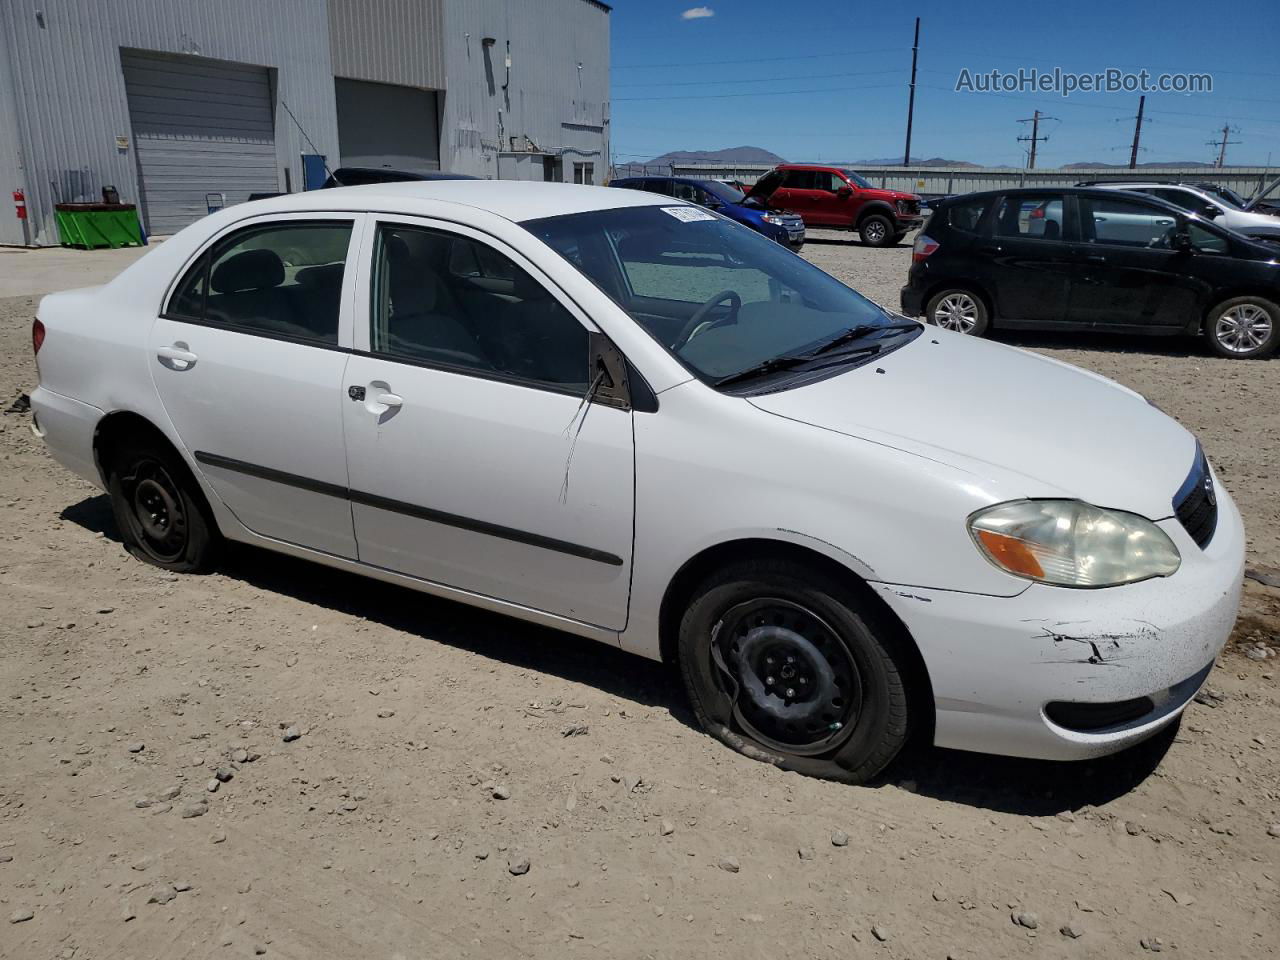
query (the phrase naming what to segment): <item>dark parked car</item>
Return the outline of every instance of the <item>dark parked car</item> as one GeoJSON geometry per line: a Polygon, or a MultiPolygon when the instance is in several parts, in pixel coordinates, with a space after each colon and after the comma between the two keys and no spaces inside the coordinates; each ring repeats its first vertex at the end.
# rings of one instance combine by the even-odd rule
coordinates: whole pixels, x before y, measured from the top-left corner
{"type": "Polygon", "coordinates": [[[805,224],[801,217],[789,211],[781,210],[755,199],[748,201],[740,189],[721,181],[665,176],[646,176],[617,179],[610,182],[611,187],[644,190],[699,204],[721,214],[797,251],[801,249],[805,241],[805,224]]]}
{"type": "Polygon", "coordinates": [[[1280,343],[1280,249],[1274,244],[1252,240],[1150,196],[1108,189],[1021,189],[970,194],[941,202],[915,243],[908,282],[900,294],[903,312],[955,331],[981,336],[991,328],[1112,331],[1175,335],[1203,334],[1213,352],[1228,358],[1263,357],[1280,343]]]}
{"type": "Polygon", "coordinates": [[[395,182],[445,180],[462,180],[479,179],[468,175],[438,171],[426,172],[414,172],[385,168],[343,167],[332,171],[321,188],[329,188],[395,182]]]}

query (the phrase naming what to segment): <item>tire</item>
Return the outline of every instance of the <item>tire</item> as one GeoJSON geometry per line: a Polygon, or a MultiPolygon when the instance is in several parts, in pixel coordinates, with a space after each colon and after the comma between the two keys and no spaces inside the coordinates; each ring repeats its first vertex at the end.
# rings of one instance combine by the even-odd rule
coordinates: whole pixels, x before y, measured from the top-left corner
{"type": "Polygon", "coordinates": [[[1274,351],[1280,342],[1280,306],[1264,298],[1255,296],[1243,296],[1227,300],[1215,307],[1207,316],[1203,333],[1212,351],[1220,356],[1232,359],[1249,359],[1265,357],[1274,351]]]}
{"type": "Polygon", "coordinates": [[[695,715],[705,731],[742,754],[802,774],[851,783],[865,783],[892,761],[908,740],[910,713],[899,631],[876,606],[821,570],[785,561],[761,559],[735,563],[708,579],[694,594],[679,624],[678,648],[680,671],[695,715]]]}
{"type": "Polygon", "coordinates": [[[166,570],[189,573],[204,572],[214,564],[221,540],[199,487],[184,463],[167,445],[157,440],[141,438],[123,442],[110,458],[107,486],[115,519],[127,549],[138,559],[166,570]]]}
{"type": "Polygon", "coordinates": [[[888,246],[894,235],[894,225],[886,216],[879,214],[871,214],[860,222],[858,229],[863,244],[873,247],[883,247],[888,246]]]}
{"type": "Polygon", "coordinates": [[[958,287],[941,290],[932,296],[926,305],[925,318],[928,323],[953,331],[979,337],[984,336],[990,327],[989,312],[983,299],[971,290],[958,287]]]}

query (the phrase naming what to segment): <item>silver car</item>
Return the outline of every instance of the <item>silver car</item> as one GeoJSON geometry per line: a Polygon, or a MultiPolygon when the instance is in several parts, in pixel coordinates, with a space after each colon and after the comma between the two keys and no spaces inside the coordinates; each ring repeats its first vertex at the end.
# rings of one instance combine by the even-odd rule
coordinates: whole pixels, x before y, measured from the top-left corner
{"type": "Polygon", "coordinates": [[[1186,211],[1195,213],[1222,226],[1253,238],[1280,241],[1280,216],[1249,210],[1232,202],[1220,193],[1212,193],[1200,187],[1184,184],[1158,183],[1124,183],[1094,183],[1097,188],[1145,193],[1166,201],[1186,211]]]}

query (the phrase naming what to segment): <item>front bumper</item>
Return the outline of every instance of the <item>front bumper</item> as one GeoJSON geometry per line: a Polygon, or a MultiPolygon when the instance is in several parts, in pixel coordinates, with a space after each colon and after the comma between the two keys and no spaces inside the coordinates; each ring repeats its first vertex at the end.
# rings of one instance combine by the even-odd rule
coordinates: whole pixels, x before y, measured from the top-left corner
{"type": "Polygon", "coordinates": [[[763,223],[761,232],[771,239],[794,250],[798,250],[803,247],[806,239],[806,230],[802,220],[798,219],[785,225],[763,223]]]}
{"type": "Polygon", "coordinates": [[[895,213],[895,230],[899,233],[906,233],[922,226],[924,219],[922,215],[916,214],[911,214],[895,213]]]}
{"type": "Polygon", "coordinates": [[[1074,590],[1033,583],[1017,597],[1005,598],[880,584],[881,593],[915,637],[929,673],[936,704],[935,744],[942,747],[1054,760],[1082,759],[1113,753],[1147,738],[1177,718],[1203,682],[1234,626],[1239,604],[1244,566],[1244,532],[1238,511],[1225,489],[1218,487],[1218,531],[1203,552],[1174,518],[1160,522],[1182,554],[1182,566],[1174,576],[1097,590],[1074,590]],[[1150,705],[1112,725],[1083,729],[1063,726],[1046,715],[1104,714],[1103,707],[1149,698],[1150,705]],[[1097,705],[1083,710],[1062,709],[1061,705],[1097,705]]]}

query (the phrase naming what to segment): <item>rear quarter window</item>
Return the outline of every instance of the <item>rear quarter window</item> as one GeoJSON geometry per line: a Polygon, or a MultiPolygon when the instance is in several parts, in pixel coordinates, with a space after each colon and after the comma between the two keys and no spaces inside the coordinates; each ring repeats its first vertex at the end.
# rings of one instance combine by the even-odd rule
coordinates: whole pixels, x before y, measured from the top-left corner
{"type": "Polygon", "coordinates": [[[977,233],[983,216],[989,204],[986,200],[959,203],[951,207],[948,213],[948,223],[953,229],[968,233],[977,233]]]}

